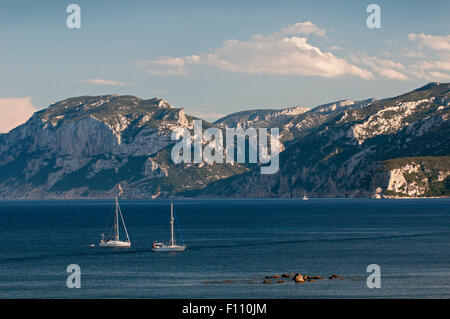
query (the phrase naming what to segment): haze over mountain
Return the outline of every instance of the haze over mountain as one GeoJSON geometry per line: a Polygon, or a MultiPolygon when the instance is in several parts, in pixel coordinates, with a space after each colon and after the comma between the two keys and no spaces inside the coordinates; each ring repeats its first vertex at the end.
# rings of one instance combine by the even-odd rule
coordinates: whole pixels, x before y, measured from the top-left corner
{"type": "Polygon", "coordinates": [[[232,197],[286,197],[307,195],[322,197],[441,196],[450,194],[449,83],[430,83],[423,87],[402,95],[377,101],[373,99],[358,101],[343,100],[315,107],[293,107],[282,109],[244,111],[232,114],[218,120],[213,124],[204,122],[203,129],[213,126],[221,128],[232,127],[279,127],[283,151],[280,155],[280,171],[272,175],[261,175],[258,165],[222,164],[174,164],[169,155],[174,142],[170,138],[172,130],[183,127],[192,130],[194,117],[160,99],[143,100],[134,96],[121,95],[89,96],[70,98],[51,105],[46,109],[35,113],[26,123],[5,134],[0,134],[0,199],[77,198],[111,198],[119,182],[125,187],[124,198],[151,198],[173,196],[232,197]]]}

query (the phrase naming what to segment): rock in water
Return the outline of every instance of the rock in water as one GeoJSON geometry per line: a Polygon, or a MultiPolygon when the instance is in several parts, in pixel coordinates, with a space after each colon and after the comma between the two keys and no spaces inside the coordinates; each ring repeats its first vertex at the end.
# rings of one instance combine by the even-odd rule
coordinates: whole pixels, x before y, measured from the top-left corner
{"type": "Polygon", "coordinates": [[[305,280],[303,276],[304,275],[298,274],[295,275],[293,280],[297,283],[301,283],[305,282],[305,280]]]}

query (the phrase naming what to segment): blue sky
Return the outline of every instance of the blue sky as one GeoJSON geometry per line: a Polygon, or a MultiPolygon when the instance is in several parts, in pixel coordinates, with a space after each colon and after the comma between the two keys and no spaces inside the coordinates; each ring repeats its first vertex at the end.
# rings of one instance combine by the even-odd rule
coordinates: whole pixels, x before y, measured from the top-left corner
{"type": "Polygon", "coordinates": [[[12,1],[2,0],[0,4],[0,109],[6,108],[13,98],[39,109],[59,100],[78,95],[131,94],[144,98],[161,97],[191,113],[211,119],[243,109],[296,106],[312,106],[341,99],[381,98],[396,95],[413,89],[433,80],[447,83],[450,78],[450,36],[449,1],[182,1],[12,1]],[[71,2],[81,6],[81,29],[68,29],[66,8],[71,2]],[[381,29],[368,29],[366,8],[372,2],[381,7],[381,29]]]}

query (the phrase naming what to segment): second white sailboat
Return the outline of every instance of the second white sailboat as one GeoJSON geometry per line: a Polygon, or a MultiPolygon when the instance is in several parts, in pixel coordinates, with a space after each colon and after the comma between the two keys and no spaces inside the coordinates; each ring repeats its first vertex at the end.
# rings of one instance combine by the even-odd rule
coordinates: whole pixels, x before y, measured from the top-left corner
{"type": "Polygon", "coordinates": [[[175,240],[174,229],[174,221],[173,204],[171,200],[171,209],[170,230],[170,239],[169,243],[166,243],[158,241],[153,242],[152,251],[157,252],[181,252],[185,250],[187,246],[183,244],[182,245],[178,245],[175,240]]]}

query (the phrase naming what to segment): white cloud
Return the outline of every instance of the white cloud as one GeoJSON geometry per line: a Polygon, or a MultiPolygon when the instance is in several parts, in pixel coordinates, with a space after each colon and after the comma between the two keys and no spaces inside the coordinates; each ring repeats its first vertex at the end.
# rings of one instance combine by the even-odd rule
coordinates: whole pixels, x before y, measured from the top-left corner
{"type": "Polygon", "coordinates": [[[198,66],[206,66],[218,68],[224,71],[257,74],[293,75],[316,76],[330,78],[349,74],[366,79],[372,78],[373,74],[369,71],[348,63],[345,59],[337,57],[332,52],[324,52],[319,48],[308,43],[308,38],[296,36],[302,34],[316,34],[322,36],[326,33],[312,23],[308,21],[289,26],[271,35],[253,35],[249,41],[241,41],[233,39],[225,41],[222,47],[209,52],[185,57],[162,57],[158,59],[140,63],[144,66],[152,66],[146,72],[156,75],[187,75],[187,67],[198,66]],[[289,34],[295,34],[294,36],[285,36],[289,34]]]}
{"type": "Polygon", "coordinates": [[[363,55],[359,58],[354,58],[355,61],[357,61],[365,66],[370,68],[373,72],[383,77],[394,80],[399,80],[406,81],[410,78],[404,73],[405,67],[400,63],[385,59],[375,57],[371,57],[363,55]]]}
{"type": "Polygon", "coordinates": [[[408,35],[408,38],[413,41],[418,41],[422,45],[430,48],[437,51],[450,51],[450,35],[444,36],[438,36],[430,35],[422,33],[418,34],[417,34],[412,33],[408,35]]]}
{"type": "Polygon", "coordinates": [[[328,49],[331,51],[340,51],[344,49],[345,48],[343,48],[339,46],[332,46],[328,49]]]}
{"type": "Polygon", "coordinates": [[[450,81],[450,55],[443,55],[433,60],[421,60],[415,63],[410,66],[410,71],[415,77],[429,81],[450,81]]]}
{"type": "Polygon", "coordinates": [[[307,22],[299,22],[293,25],[283,28],[279,33],[279,34],[284,35],[305,35],[314,34],[323,37],[325,36],[325,30],[320,28],[314,24],[310,21],[305,21],[307,22]]]}
{"type": "Polygon", "coordinates": [[[417,60],[409,66],[409,71],[414,77],[430,81],[446,81],[450,80],[450,35],[438,36],[423,33],[417,34],[412,33],[408,35],[408,39],[418,43],[418,47],[414,50],[417,60]],[[424,54],[424,49],[429,49],[425,52],[428,54],[424,54]]]}
{"type": "Polygon", "coordinates": [[[414,34],[412,33],[408,35],[409,43],[403,41],[397,41],[396,50],[389,52],[382,52],[382,55],[387,56],[391,59],[397,58],[401,63],[392,60],[382,59],[375,57],[370,57],[364,54],[360,54],[356,59],[353,53],[350,61],[363,68],[368,68],[374,73],[381,77],[396,80],[403,80],[416,79],[430,81],[439,81],[441,82],[450,80],[450,35],[444,36],[438,36],[423,34],[414,34]]]}
{"type": "Polygon", "coordinates": [[[427,56],[422,52],[418,50],[405,49],[402,54],[404,57],[411,58],[427,58],[427,56]]]}
{"type": "MultiPolygon", "coordinates": [[[[370,57],[363,54],[357,58],[353,57],[352,61],[356,64],[369,68],[376,74],[381,77],[394,80],[406,81],[412,79],[417,79],[429,81],[446,81],[450,80],[450,57],[443,56],[420,60],[416,59],[417,60],[404,65],[398,62],[385,59],[381,59],[376,57],[370,57]]],[[[416,55],[417,59],[420,55],[416,55]]]]}
{"type": "Polygon", "coordinates": [[[259,74],[295,75],[318,76],[327,78],[340,76],[346,74],[352,74],[366,79],[371,77],[370,72],[361,69],[336,56],[329,52],[322,52],[319,48],[309,44],[307,38],[294,36],[281,38],[270,36],[255,36],[249,41],[242,41],[232,40],[226,41],[222,47],[204,57],[203,64],[214,66],[226,71],[259,74]]]}
{"type": "Polygon", "coordinates": [[[123,86],[127,84],[124,82],[109,80],[107,80],[99,78],[92,78],[90,79],[78,79],[77,82],[83,83],[87,83],[93,85],[114,86],[123,86]]]}
{"type": "Polygon", "coordinates": [[[0,98],[0,133],[5,133],[10,131],[10,130],[27,121],[37,109],[33,107],[31,101],[31,97],[21,97],[19,98],[0,98]]]}
{"type": "Polygon", "coordinates": [[[146,72],[149,74],[162,76],[175,75],[179,75],[183,76],[187,75],[186,70],[185,72],[184,68],[177,68],[175,69],[159,69],[161,70],[155,69],[148,69],[146,72]]]}
{"type": "Polygon", "coordinates": [[[145,71],[148,73],[154,75],[159,75],[163,76],[168,75],[179,75],[184,76],[188,74],[185,67],[188,63],[194,65],[200,63],[200,57],[196,55],[186,57],[170,57],[166,56],[155,60],[147,61],[140,61],[139,65],[146,67],[151,66],[145,71]]]}
{"type": "Polygon", "coordinates": [[[153,60],[141,62],[149,74],[158,75],[177,75],[186,76],[193,67],[200,66],[219,69],[223,71],[239,73],[280,75],[298,75],[334,78],[346,75],[351,75],[364,79],[382,78],[394,80],[406,81],[414,78],[423,80],[444,81],[450,79],[450,35],[442,36],[435,36],[422,33],[418,34],[410,33],[408,37],[410,44],[405,47],[405,41],[390,40],[389,43],[398,47],[396,51],[381,51],[382,58],[367,55],[363,53],[357,56],[346,48],[330,45],[328,50],[324,50],[317,46],[310,43],[308,36],[313,35],[325,37],[325,30],[306,20],[286,27],[270,35],[256,34],[246,41],[233,39],[225,41],[221,47],[205,52],[183,57],[174,57],[166,56],[153,60]],[[350,52],[345,58],[334,55],[335,51],[350,52]],[[424,48],[430,49],[424,53],[424,48]],[[393,61],[396,59],[403,63],[393,61]]]}
{"type": "Polygon", "coordinates": [[[433,70],[433,69],[445,71],[450,71],[450,58],[449,58],[445,60],[433,61],[428,61],[424,60],[420,61],[413,65],[413,67],[416,67],[423,70],[433,70]]]}

